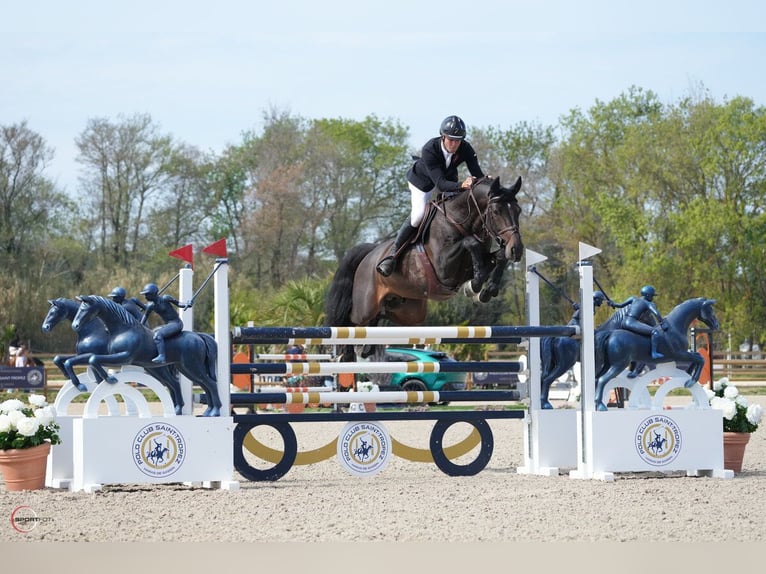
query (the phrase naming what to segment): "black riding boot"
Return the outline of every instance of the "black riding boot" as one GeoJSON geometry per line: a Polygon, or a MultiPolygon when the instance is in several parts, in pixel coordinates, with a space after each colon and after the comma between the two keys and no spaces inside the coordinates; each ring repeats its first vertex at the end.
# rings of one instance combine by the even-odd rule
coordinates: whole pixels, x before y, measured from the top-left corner
{"type": "Polygon", "coordinates": [[[158,353],[156,357],[152,359],[152,362],[161,364],[166,362],[165,351],[165,343],[163,338],[157,337],[155,341],[157,347],[158,353]]]}
{"type": "Polygon", "coordinates": [[[390,276],[394,270],[396,265],[396,254],[401,247],[408,241],[410,240],[417,230],[417,228],[410,225],[409,218],[401,227],[398,232],[396,239],[388,254],[384,259],[380,261],[376,268],[379,273],[386,277],[390,276]]]}

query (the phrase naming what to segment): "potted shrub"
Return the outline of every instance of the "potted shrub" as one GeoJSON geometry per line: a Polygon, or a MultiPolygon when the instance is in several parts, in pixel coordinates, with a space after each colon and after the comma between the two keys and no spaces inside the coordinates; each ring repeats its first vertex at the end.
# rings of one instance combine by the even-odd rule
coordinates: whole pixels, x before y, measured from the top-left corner
{"type": "Polygon", "coordinates": [[[750,434],[757,430],[763,415],[763,408],[758,404],[750,404],[734,385],[729,382],[728,378],[723,378],[713,383],[713,391],[707,389],[710,406],[723,412],[724,447],[724,467],[735,472],[741,472],[745,448],[750,438],[750,434]]]}
{"type": "Polygon", "coordinates": [[[60,427],[55,421],[55,412],[52,406],[48,405],[44,395],[30,394],[28,398],[28,405],[18,399],[10,399],[0,403],[0,468],[7,490],[29,490],[44,488],[47,459],[51,446],[61,442],[58,432],[60,427]]]}

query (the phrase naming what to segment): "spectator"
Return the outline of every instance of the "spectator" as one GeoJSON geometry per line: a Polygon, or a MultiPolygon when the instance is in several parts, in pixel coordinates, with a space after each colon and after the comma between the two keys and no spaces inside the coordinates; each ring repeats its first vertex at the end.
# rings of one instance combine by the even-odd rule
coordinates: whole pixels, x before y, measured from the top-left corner
{"type": "Polygon", "coordinates": [[[16,353],[15,360],[15,367],[27,367],[29,362],[29,353],[27,348],[25,344],[21,344],[16,353]]]}

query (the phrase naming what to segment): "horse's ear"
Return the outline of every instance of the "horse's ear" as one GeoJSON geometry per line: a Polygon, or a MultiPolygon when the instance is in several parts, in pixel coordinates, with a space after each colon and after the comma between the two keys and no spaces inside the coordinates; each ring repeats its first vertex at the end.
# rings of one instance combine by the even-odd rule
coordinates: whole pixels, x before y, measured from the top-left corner
{"type": "Polygon", "coordinates": [[[707,301],[710,305],[714,305],[717,301],[716,299],[708,299],[707,301]]]}
{"type": "Polygon", "coordinates": [[[500,192],[501,188],[499,180],[499,177],[495,177],[494,179],[493,177],[491,184],[490,183],[489,194],[491,196],[496,195],[500,192]]]}
{"type": "Polygon", "coordinates": [[[80,296],[76,296],[75,299],[80,302],[82,302],[84,296],[78,295],[80,296]]]}
{"type": "Polygon", "coordinates": [[[522,180],[521,176],[519,176],[516,181],[511,187],[509,190],[513,195],[515,197],[516,194],[520,191],[522,184],[522,180]]]}

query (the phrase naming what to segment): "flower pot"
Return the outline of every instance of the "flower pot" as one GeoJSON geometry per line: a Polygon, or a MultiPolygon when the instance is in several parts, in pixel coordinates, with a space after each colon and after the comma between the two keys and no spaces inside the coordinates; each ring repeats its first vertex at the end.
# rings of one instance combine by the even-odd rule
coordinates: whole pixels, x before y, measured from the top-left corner
{"type": "Polygon", "coordinates": [[[45,485],[47,458],[52,446],[48,441],[38,446],[21,449],[0,450],[0,471],[5,482],[6,490],[11,491],[32,490],[43,489],[45,485]]]}
{"type": "Polygon", "coordinates": [[[723,432],[724,448],[724,468],[737,472],[741,472],[744,454],[746,446],[750,439],[750,433],[723,432]]]}

